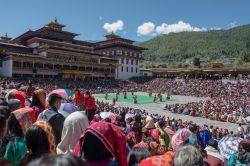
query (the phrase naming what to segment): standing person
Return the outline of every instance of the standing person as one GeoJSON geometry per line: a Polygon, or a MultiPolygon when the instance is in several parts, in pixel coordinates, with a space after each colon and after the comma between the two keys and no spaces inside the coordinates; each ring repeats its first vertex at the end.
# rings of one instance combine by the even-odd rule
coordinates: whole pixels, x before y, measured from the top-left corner
{"type": "Polygon", "coordinates": [[[160,102],[162,102],[162,98],[163,100],[162,95],[161,93],[159,96],[160,100],[160,102]]]}
{"type": "Polygon", "coordinates": [[[200,142],[202,147],[204,148],[208,145],[208,141],[212,138],[211,132],[210,134],[209,129],[208,131],[205,125],[200,129],[199,136],[199,142],[200,142]]]}
{"type": "Polygon", "coordinates": [[[61,141],[58,145],[57,148],[57,154],[64,154],[68,153],[68,154],[72,153],[75,146],[80,138],[81,135],[87,127],[88,127],[89,123],[87,116],[82,112],[78,111],[71,114],[65,119],[63,128],[62,132],[61,141]]]}
{"type": "Polygon", "coordinates": [[[237,129],[238,131],[238,132],[241,137],[244,137],[244,129],[241,124],[240,122],[237,129]]]}
{"type": "Polygon", "coordinates": [[[84,103],[85,99],[84,95],[79,89],[75,88],[74,91],[74,104],[79,107],[79,108],[81,111],[84,110],[84,103]]]}
{"type": "Polygon", "coordinates": [[[133,96],[134,104],[137,104],[137,96],[135,95],[133,96]]]}
{"type": "Polygon", "coordinates": [[[155,94],[154,97],[153,102],[157,102],[157,96],[155,94]]]}
{"type": "Polygon", "coordinates": [[[34,109],[36,111],[37,115],[37,118],[38,116],[41,112],[47,108],[46,98],[46,94],[45,90],[41,89],[37,89],[39,90],[35,90],[32,97],[32,101],[30,107],[34,109]]]}
{"type": "Polygon", "coordinates": [[[29,83],[29,85],[27,89],[26,93],[28,97],[31,97],[34,91],[35,91],[35,87],[32,86],[32,83],[29,83]]]}
{"type": "Polygon", "coordinates": [[[124,92],[124,99],[127,99],[127,92],[124,92]]]}
{"type": "Polygon", "coordinates": [[[170,90],[169,92],[168,90],[166,99],[169,100],[171,96],[170,94],[170,90]]]}
{"type": "Polygon", "coordinates": [[[105,96],[105,100],[108,100],[108,93],[106,91],[105,96]]]}
{"type": "Polygon", "coordinates": [[[117,93],[115,98],[117,103],[118,99],[119,94],[117,93]]]}
{"type": "Polygon", "coordinates": [[[95,100],[93,96],[92,97],[90,93],[88,90],[85,94],[85,106],[86,114],[88,118],[89,122],[91,122],[95,114],[96,108],[95,100]]]}
{"type": "Polygon", "coordinates": [[[61,135],[63,127],[63,124],[65,119],[63,115],[58,112],[59,107],[60,109],[62,97],[59,95],[54,93],[50,95],[48,99],[49,106],[48,109],[44,110],[43,112],[39,114],[38,119],[39,120],[44,120],[48,122],[52,127],[55,133],[56,141],[56,146],[61,140],[61,135]]]}

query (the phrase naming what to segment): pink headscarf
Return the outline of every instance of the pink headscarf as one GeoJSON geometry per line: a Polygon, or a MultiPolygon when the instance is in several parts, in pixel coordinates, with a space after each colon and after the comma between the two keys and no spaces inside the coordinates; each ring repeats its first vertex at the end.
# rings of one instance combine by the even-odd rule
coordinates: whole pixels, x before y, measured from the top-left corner
{"type": "Polygon", "coordinates": [[[191,134],[192,134],[191,131],[187,130],[189,129],[184,128],[183,129],[175,134],[172,138],[172,146],[174,151],[178,150],[180,147],[184,145],[184,144],[188,139],[191,134]]]}

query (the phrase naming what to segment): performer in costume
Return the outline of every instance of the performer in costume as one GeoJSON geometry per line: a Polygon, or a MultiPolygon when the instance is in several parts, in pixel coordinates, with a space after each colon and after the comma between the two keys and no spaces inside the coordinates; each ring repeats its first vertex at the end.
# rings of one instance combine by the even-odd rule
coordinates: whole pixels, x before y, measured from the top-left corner
{"type": "Polygon", "coordinates": [[[162,101],[162,94],[160,92],[159,97],[161,103],[162,101]]]}
{"type": "Polygon", "coordinates": [[[106,93],[105,96],[105,100],[108,100],[108,93],[106,93]]]}
{"type": "Polygon", "coordinates": [[[155,94],[154,97],[153,102],[156,102],[157,100],[157,96],[155,94]]]}
{"type": "Polygon", "coordinates": [[[137,96],[134,95],[133,97],[134,103],[135,104],[137,104],[137,96]]]}

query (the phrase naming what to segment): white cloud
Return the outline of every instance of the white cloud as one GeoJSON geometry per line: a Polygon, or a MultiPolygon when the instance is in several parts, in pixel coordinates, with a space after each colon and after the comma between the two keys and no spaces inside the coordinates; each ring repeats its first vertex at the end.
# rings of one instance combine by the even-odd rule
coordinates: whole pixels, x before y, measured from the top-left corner
{"type": "Polygon", "coordinates": [[[124,26],[124,24],[122,20],[117,20],[116,22],[110,23],[105,23],[103,26],[103,27],[106,31],[110,33],[113,32],[115,33],[119,30],[123,30],[124,26]]]}
{"type": "Polygon", "coordinates": [[[103,19],[103,17],[101,16],[99,16],[99,20],[102,21],[103,19]]]}
{"type": "Polygon", "coordinates": [[[137,34],[140,35],[152,35],[153,34],[155,30],[155,26],[154,23],[150,22],[146,22],[146,23],[141,24],[143,25],[138,26],[137,30],[137,34]]]}
{"type": "Polygon", "coordinates": [[[228,26],[229,28],[233,28],[237,26],[237,22],[235,21],[228,24],[228,26]]]}
{"type": "Polygon", "coordinates": [[[191,26],[191,24],[183,21],[179,21],[179,22],[175,24],[171,24],[163,23],[157,27],[154,23],[150,22],[143,23],[142,25],[138,26],[137,30],[137,34],[140,35],[147,35],[154,36],[162,34],[176,33],[180,32],[189,31],[197,31],[195,32],[202,31],[207,31],[207,29],[205,28],[200,28],[191,26]]]}
{"type": "Polygon", "coordinates": [[[173,32],[174,33],[182,32],[187,31],[197,31],[195,32],[201,31],[205,31],[208,29],[204,28],[200,28],[191,26],[191,24],[181,21],[177,22],[179,23],[173,24],[169,24],[163,23],[159,26],[156,27],[156,32],[159,34],[168,34],[173,32]]]}

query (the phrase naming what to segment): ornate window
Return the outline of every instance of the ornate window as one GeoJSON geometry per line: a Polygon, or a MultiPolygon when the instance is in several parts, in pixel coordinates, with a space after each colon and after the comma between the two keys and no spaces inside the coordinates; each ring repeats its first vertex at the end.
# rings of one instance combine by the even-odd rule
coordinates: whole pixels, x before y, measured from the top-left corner
{"type": "Polygon", "coordinates": [[[138,65],[138,60],[136,60],[136,65],[138,65]]]}

